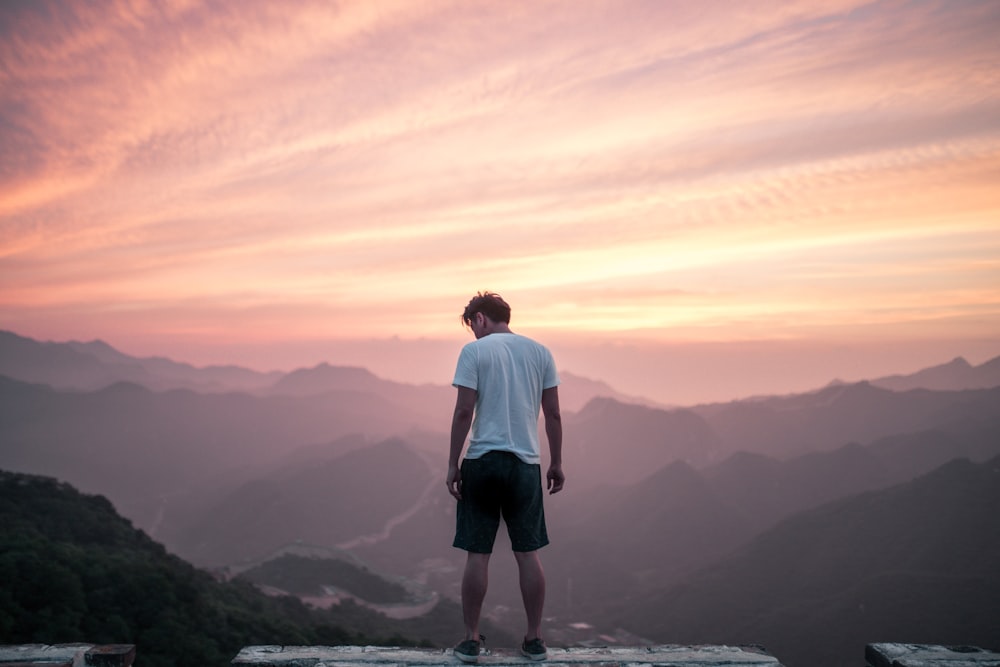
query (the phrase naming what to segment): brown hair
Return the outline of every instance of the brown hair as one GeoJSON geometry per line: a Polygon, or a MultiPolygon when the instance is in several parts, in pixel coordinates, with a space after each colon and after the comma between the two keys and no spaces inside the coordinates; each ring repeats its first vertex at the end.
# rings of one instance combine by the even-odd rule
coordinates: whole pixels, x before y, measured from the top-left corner
{"type": "Polygon", "coordinates": [[[469,301],[461,317],[465,325],[470,325],[476,313],[481,312],[492,321],[497,322],[510,323],[511,308],[500,295],[487,291],[480,292],[469,301]]]}

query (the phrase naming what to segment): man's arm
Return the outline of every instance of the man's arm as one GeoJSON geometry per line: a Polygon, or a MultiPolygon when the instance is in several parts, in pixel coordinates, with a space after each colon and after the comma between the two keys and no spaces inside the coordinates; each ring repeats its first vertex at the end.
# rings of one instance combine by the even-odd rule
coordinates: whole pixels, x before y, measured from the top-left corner
{"type": "Polygon", "coordinates": [[[550,452],[550,465],[546,475],[547,485],[551,495],[562,490],[565,479],[562,469],[562,427],[557,386],[542,391],[541,406],[544,418],[544,425],[550,452]]]}
{"type": "Polygon", "coordinates": [[[454,410],[451,430],[449,459],[446,483],[450,494],[457,499],[461,499],[461,475],[459,465],[459,461],[464,444],[472,423],[477,396],[477,391],[467,387],[459,386],[454,410]]]}

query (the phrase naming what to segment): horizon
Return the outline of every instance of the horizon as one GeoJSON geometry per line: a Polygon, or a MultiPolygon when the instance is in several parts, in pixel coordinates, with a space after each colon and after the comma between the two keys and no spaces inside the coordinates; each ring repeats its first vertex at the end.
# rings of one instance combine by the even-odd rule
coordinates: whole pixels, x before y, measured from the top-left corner
{"type": "Polygon", "coordinates": [[[134,356],[160,355],[197,365],[231,363],[261,369],[356,361],[387,380],[449,382],[464,334],[457,315],[474,292],[493,289],[512,304],[512,327],[550,346],[561,369],[663,402],[718,400],[815,388],[833,380],[909,372],[962,356],[974,364],[1000,354],[1000,67],[999,3],[782,2],[769,5],[597,2],[518,6],[458,3],[250,2],[87,5],[46,2],[0,4],[0,326],[38,340],[102,340],[134,356]]]}
{"type": "MultiPolygon", "coordinates": [[[[835,382],[855,383],[895,375],[907,375],[961,358],[974,367],[1000,357],[1000,341],[965,341],[957,353],[940,356],[939,343],[887,346],[880,344],[802,344],[754,341],[735,343],[667,344],[652,345],[620,340],[613,342],[557,342],[549,347],[555,352],[560,373],[603,383],[624,396],[657,402],[666,406],[683,406],[816,391],[835,382]]],[[[240,353],[229,347],[216,358],[202,347],[186,350],[139,349],[110,340],[34,339],[42,343],[103,343],[135,359],[156,357],[201,368],[209,366],[236,366],[263,373],[287,373],[326,364],[337,367],[361,367],[383,380],[411,384],[450,385],[459,348],[472,337],[459,340],[376,339],[360,341],[318,341],[306,346],[300,343],[269,348],[268,358],[284,359],[287,363],[259,366],[241,361],[240,353]]],[[[264,353],[257,347],[246,352],[248,360],[259,359],[264,353]]],[[[0,326],[18,336],[32,337],[0,326]]]]}

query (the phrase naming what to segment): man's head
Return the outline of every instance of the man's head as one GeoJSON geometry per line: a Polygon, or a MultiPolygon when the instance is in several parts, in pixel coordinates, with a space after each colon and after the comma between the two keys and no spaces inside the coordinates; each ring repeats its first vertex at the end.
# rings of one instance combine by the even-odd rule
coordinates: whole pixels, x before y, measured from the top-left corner
{"type": "Polygon", "coordinates": [[[493,323],[507,325],[510,320],[511,308],[499,295],[488,291],[480,292],[469,301],[462,315],[462,322],[471,328],[478,339],[482,335],[480,331],[478,313],[482,315],[493,323]]]}

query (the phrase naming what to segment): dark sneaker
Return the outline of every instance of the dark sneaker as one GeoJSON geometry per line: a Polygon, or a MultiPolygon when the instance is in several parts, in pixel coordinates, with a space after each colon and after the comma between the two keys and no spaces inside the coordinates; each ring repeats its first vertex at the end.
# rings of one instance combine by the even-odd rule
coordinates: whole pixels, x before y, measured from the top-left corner
{"type": "Polygon", "coordinates": [[[545,644],[541,638],[536,638],[531,640],[525,639],[521,646],[521,653],[525,656],[534,661],[539,661],[547,659],[547,652],[545,644]]]}
{"type": "Polygon", "coordinates": [[[485,643],[485,637],[481,634],[479,640],[464,640],[454,647],[453,651],[453,655],[466,663],[477,663],[480,653],[480,647],[481,643],[485,643]]]}

